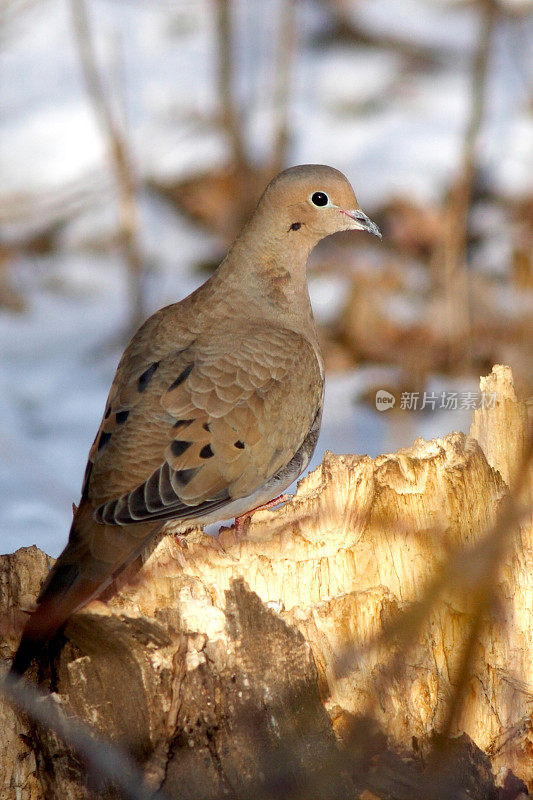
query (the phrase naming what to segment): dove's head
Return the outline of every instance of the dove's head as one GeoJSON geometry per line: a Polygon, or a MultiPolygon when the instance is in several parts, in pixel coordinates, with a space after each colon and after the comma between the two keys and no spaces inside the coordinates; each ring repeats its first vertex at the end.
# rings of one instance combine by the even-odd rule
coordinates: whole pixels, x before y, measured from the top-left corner
{"type": "Polygon", "coordinates": [[[237,295],[240,304],[251,309],[250,313],[256,314],[255,300],[258,296],[274,305],[279,316],[283,307],[288,315],[287,323],[292,325],[298,313],[311,325],[309,299],[305,285],[307,278],[306,270],[309,254],[320,240],[337,232],[349,230],[367,231],[381,237],[379,229],[360,208],[350,183],[342,173],[328,166],[320,165],[302,165],[285,170],[272,180],[265,190],[255,211],[213,277],[227,292],[230,285],[237,295]],[[242,303],[243,292],[247,293],[247,303],[242,303]]]}
{"type": "Polygon", "coordinates": [[[346,230],[358,230],[367,231],[381,238],[380,230],[360,208],[350,183],[340,171],[325,165],[303,165],[290,168],[282,172],[270,182],[260,201],[257,212],[270,218],[270,225],[275,224],[275,233],[277,240],[284,236],[295,248],[301,243],[312,247],[321,239],[336,232],[346,230]]]}

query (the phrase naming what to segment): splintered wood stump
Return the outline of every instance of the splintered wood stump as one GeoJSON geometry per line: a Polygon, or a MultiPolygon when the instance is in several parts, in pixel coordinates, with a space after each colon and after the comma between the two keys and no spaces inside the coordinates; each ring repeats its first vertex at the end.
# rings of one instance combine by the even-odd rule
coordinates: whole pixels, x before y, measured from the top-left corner
{"type": "MultiPolygon", "coordinates": [[[[255,512],[243,541],[236,541],[233,529],[223,530],[217,539],[195,530],[183,547],[173,535],[164,535],[133,579],[106,602],[96,601],[72,619],[32,673],[67,709],[131,751],[151,784],[173,798],[213,800],[217,798],[497,798],[495,782],[505,783],[506,798],[519,797],[524,782],[533,783],[533,736],[530,716],[533,693],[533,538],[530,517],[521,511],[521,524],[503,531],[497,516],[529,448],[526,407],[515,398],[510,368],[496,367],[481,389],[495,395],[494,407],[475,411],[471,437],[458,433],[375,458],[327,453],[321,466],[301,481],[293,499],[279,510],[255,512]]],[[[87,785],[83,765],[52,732],[31,724],[5,704],[0,705],[0,797],[18,800],[115,796],[111,790],[87,785]]],[[[3,621],[1,654],[6,672],[19,635],[22,611],[36,595],[49,561],[37,548],[26,548],[0,560],[0,607],[3,621]]],[[[519,502],[523,508],[531,486],[523,475],[519,502]]]]}

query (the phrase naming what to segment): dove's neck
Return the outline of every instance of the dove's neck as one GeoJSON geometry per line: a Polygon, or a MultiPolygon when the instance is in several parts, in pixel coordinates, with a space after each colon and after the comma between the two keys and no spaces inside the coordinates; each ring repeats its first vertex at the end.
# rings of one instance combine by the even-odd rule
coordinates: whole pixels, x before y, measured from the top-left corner
{"type": "Polygon", "coordinates": [[[266,320],[301,333],[317,348],[317,335],[308,292],[306,270],[308,257],[316,242],[303,237],[289,236],[277,237],[265,232],[262,236],[250,223],[232,247],[212,279],[226,294],[227,302],[233,303],[234,314],[251,319],[266,320]]]}

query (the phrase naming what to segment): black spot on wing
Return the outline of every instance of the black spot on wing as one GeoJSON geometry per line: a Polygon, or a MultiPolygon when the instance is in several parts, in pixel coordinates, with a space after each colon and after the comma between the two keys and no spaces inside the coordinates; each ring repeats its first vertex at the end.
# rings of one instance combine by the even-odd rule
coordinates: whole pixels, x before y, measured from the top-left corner
{"type": "Polygon", "coordinates": [[[194,420],[190,419],[181,419],[176,421],[173,425],[174,428],[178,429],[182,427],[184,427],[190,424],[194,420]]]}
{"type": "Polygon", "coordinates": [[[236,440],[238,441],[234,442],[234,446],[239,449],[244,449],[245,447],[245,443],[240,440],[236,440]]]}
{"type": "Polygon", "coordinates": [[[117,424],[124,424],[128,418],[130,412],[126,409],[127,410],[120,411],[116,413],[115,418],[117,424]]]}
{"type": "Polygon", "coordinates": [[[201,449],[199,454],[200,458],[204,459],[208,459],[214,456],[214,453],[209,443],[201,449]]]}
{"type": "Polygon", "coordinates": [[[99,451],[108,443],[111,438],[112,434],[108,432],[104,431],[102,431],[98,442],[97,450],[99,451]]]}
{"type": "Polygon", "coordinates": [[[210,432],[210,426],[207,422],[203,424],[203,427],[205,431],[210,432]]]}
{"type": "Polygon", "coordinates": [[[160,361],[158,361],[151,364],[139,378],[138,381],[138,391],[142,393],[145,391],[152,378],[159,366],[160,361]]]}
{"type": "Polygon", "coordinates": [[[189,442],[181,440],[174,440],[171,444],[170,448],[173,455],[178,457],[185,453],[190,446],[191,446],[192,442],[189,442]]]}
{"type": "Polygon", "coordinates": [[[193,362],[186,367],[169,387],[169,391],[170,391],[176,388],[187,379],[191,372],[194,366],[193,362]]]}
{"type": "Polygon", "coordinates": [[[111,412],[111,406],[108,406],[106,410],[104,415],[104,419],[108,419],[109,416],[111,412]]]}

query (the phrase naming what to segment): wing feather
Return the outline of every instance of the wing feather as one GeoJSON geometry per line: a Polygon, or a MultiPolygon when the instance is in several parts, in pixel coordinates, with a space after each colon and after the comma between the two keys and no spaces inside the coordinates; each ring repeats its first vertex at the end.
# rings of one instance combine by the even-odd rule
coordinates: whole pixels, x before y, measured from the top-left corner
{"type": "Polygon", "coordinates": [[[116,386],[115,396],[121,400],[117,408],[111,400],[99,434],[91,451],[87,490],[98,522],[120,525],[174,518],[198,518],[238,498],[251,495],[290,461],[305,439],[321,402],[323,381],[316,353],[308,341],[293,331],[253,326],[235,335],[227,331],[200,336],[186,349],[159,359],[156,368],[145,367],[141,373],[129,375],[129,386],[116,386]],[[124,398],[133,398],[127,406],[124,398]]]}

